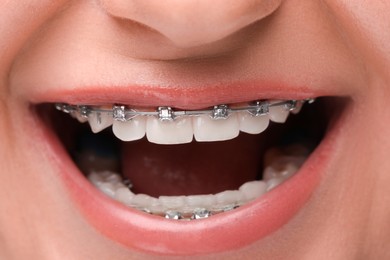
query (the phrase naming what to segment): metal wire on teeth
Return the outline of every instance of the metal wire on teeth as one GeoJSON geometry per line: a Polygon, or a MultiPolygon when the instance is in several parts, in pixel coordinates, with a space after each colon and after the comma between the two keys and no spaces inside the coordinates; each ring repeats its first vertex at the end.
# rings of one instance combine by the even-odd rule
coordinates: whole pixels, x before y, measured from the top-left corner
{"type": "MultiPolygon", "coordinates": [[[[217,214],[233,210],[239,207],[239,205],[229,205],[217,210],[211,210],[204,208],[197,208],[195,209],[191,212],[183,213],[177,210],[169,210],[162,214],[157,214],[167,219],[178,220],[196,220],[205,219],[217,214]]],[[[147,213],[152,214],[154,214],[149,211],[150,210],[143,209],[141,210],[147,213]]]]}
{"type": "Polygon", "coordinates": [[[254,116],[260,116],[269,114],[269,108],[278,106],[290,111],[297,109],[297,107],[302,105],[306,102],[310,103],[314,102],[314,99],[305,99],[303,100],[290,100],[274,102],[266,101],[255,101],[240,107],[230,107],[224,104],[218,105],[208,109],[198,110],[174,110],[173,108],[166,106],[160,106],[154,111],[141,111],[130,108],[124,105],[113,105],[112,109],[107,109],[96,106],[80,105],[74,105],[63,103],[56,103],[55,106],[58,110],[85,118],[88,118],[90,113],[103,113],[112,115],[114,120],[121,121],[129,121],[135,117],[140,116],[154,116],[163,122],[172,121],[179,117],[188,116],[193,116],[208,115],[213,119],[217,120],[226,119],[233,113],[242,112],[247,112],[254,116]]]}

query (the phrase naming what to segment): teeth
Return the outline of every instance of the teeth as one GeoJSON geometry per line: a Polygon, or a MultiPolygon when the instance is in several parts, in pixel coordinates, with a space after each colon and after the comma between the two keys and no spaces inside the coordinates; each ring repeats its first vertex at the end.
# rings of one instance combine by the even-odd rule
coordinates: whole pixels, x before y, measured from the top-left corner
{"type": "Polygon", "coordinates": [[[196,140],[202,142],[230,140],[238,136],[240,131],[251,134],[259,134],[267,128],[270,120],[279,123],[283,123],[286,121],[290,111],[295,114],[299,112],[303,104],[307,102],[312,103],[315,99],[307,99],[303,100],[287,100],[257,101],[251,102],[244,106],[239,107],[235,106],[231,107],[227,105],[216,105],[211,109],[182,111],[173,109],[170,107],[159,107],[154,111],[147,110],[145,111],[134,110],[124,105],[115,105],[110,109],[84,105],[74,105],[59,103],[55,105],[57,109],[69,114],[81,122],[88,120],[93,132],[96,133],[113,124],[113,132],[120,140],[127,141],[131,141],[141,139],[146,135],[148,140],[153,143],[160,144],[179,144],[192,142],[194,135],[196,140]]]}
{"type": "Polygon", "coordinates": [[[145,135],[146,123],[146,119],[143,117],[135,117],[128,121],[121,121],[115,120],[113,124],[113,132],[115,136],[119,139],[123,141],[132,141],[140,139],[144,137],[145,135]]]}
{"type": "Polygon", "coordinates": [[[122,187],[118,189],[117,189],[115,193],[114,199],[120,202],[121,202],[126,205],[130,206],[133,198],[135,195],[126,187],[122,187]]]}
{"type": "Polygon", "coordinates": [[[270,163],[265,169],[263,175],[263,180],[246,182],[240,186],[238,190],[228,190],[216,194],[202,195],[178,196],[162,196],[155,198],[145,194],[135,194],[125,185],[126,181],[118,174],[110,171],[96,172],[91,172],[88,177],[92,184],[108,196],[126,205],[149,213],[159,215],[171,219],[200,219],[211,215],[230,210],[256,199],[268,191],[278,186],[295,173],[303,163],[306,157],[302,155],[281,155],[274,157],[270,163]]]}
{"type": "Polygon", "coordinates": [[[241,191],[237,190],[226,190],[215,195],[217,201],[217,205],[224,207],[222,206],[224,205],[235,205],[241,203],[244,199],[244,195],[241,191]]]}
{"type": "Polygon", "coordinates": [[[267,190],[270,190],[276,187],[283,182],[296,173],[296,172],[302,165],[306,158],[302,156],[284,156],[277,158],[273,161],[271,165],[266,167],[263,174],[263,178],[267,184],[267,190]]]}
{"type": "Polygon", "coordinates": [[[83,116],[80,113],[72,112],[70,114],[73,118],[77,119],[80,123],[84,123],[88,121],[88,118],[83,116]]]}
{"type": "Polygon", "coordinates": [[[190,208],[209,208],[214,207],[217,202],[217,200],[215,196],[210,194],[211,195],[194,195],[186,196],[186,205],[190,208]]]}
{"type": "Polygon", "coordinates": [[[243,195],[245,199],[245,200],[249,201],[253,200],[262,195],[267,191],[267,184],[263,181],[250,181],[252,182],[243,183],[245,184],[241,185],[239,189],[243,195]]]}
{"type": "Polygon", "coordinates": [[[157,118],[153,117],[149,117],[147,120],[146,134],[148,141],[153,143],[160,144],[173,144],[188,143],[192,141],[193,137],[192,119],[187,117],[179,118],[173,121],[162,122],[157,118]]]}
{"type": "MultiPolygon", "coordinates": [[[[284,106],[273,106],[269,107],[269,117],[271,121],[278,123],[284,123],[287,119],[289,114],[289,110],[284,106]]],[[[282,102],[280,101],[276,101],[272,103],[282,102]]]]}
{"type": "Polygon", "coordinates": [[[254,116],[246,112],[240,112],[239,114],[238,112],[238,117],[240,129],[240,131],[245,132],[251,134],[258,134],[262,132],[268,127],[269,123],[269,119],[268,115],[256,116],[254,116]]]}
{"type": "Polygon", "coordinates": [[[234,138],[238,136],[239,132],[239,123],[237,117],[237,115],[233,114],[226,119],[214,120],[210,116],[206,115],[197,116],[193,118],[193,124],[194,136],[197,141],[218,141],[229,140],[234,138]],[[223,129],[223,131],[220,130],[223,129]]]}
{"type": "Polygon", "coordinates": [[[88,115],[88,121],[90,125],[91,129],[93,133],[97,133],[112,125],[113,123],[113,116],[106,113],[93,112],[88,115]]]}

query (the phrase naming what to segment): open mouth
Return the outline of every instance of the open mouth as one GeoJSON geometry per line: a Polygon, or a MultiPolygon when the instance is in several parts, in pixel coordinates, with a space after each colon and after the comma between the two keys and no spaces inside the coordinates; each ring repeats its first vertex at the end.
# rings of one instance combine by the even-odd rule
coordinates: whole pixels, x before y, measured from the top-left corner
{"type": "MultiPolygon", "coordinates": [[[[196,110],[186,110],[186,115],[182,110],[169,107],[151,108],[134,108],[123,105],[87,105],[83,104],[45,103],[36,106],[38,113],[43,120],[58,136],[69,155],[88,181],[108,199],[119,203],[132,214],[146,220],[149,216],[176,224],[202,223],[206,219],[220,224],[218,217],[228,217],[249,208],[273,190],[277,190],[295,176],[330,130],[342,112],[345,104],[345,99],[333,97],[321,97],[314,100],[266,100],[256,102],[222,105],[196,110]],[[264,104],[269,106],[263,112],[264,104]]],[[[219,242],[214,236],[210,245],[200,246],[196,249],[182,242],[180,249],[175,245],[149,250],[158,252],[179,254],[202,253],[243,246],[260,235],[264,236],[288,220],[286,215],[287,220],[280,220],[278,224],[270,224],[270,228],[258,234],[252,233],[238,243],[233,241],[218,247],[215,243],[219,242]]],[[[125,244],[137,244],[134,237],[130,239],[122,231],[120,235],[110,235],[125,244]]],[[[160,222],[160,226],[166,231],[166,223],[160,222]]],[[[146,249],[145,244],[139,243],[139,249],[146,249]]],[[[150,244],[156,240],[149,237],[150,244]]],[[[127,217],[125,221],[134,222],[127,217]]],[[[155,238],[160,239],[161,233],[155,238]]],[[[241,230],[248,230],[242,226],[241,230]]],[[[199,231],[199,225],[195,229],[199,231]]]]}

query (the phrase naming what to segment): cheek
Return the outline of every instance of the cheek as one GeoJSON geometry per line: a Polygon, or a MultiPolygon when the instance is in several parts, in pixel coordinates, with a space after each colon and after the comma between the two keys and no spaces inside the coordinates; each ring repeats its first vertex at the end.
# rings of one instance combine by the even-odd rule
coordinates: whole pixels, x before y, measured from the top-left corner
{"type": "Polygon", "coordinates": [[[369,2],[361,0],[352,1],[342,0],[328,0],[327,2],[328,6],[332,9],[332,13],[336,16],[337,22],[340,26],[344,37],[348,37],[353,46],[359,48],[362,53],[366,55],[365,59],[375,63],[380,70],[387,67],[385,65],[390,63],[390,29],[390,16],[388,15],[390,11],[390,1],[373,1],[369,2]]]}
{"type": "Polygon", "coordinates": [[[0,77],[4,78],[6,77],[10,66],[12,66],[12,62],[15,57],[22,48],[26,41],[37,29],[44,25],[44,23],[68,1],[66,0],[31,0],[27,1],[2,1],[0,5],[0,33],[1,37],[0,50],[1,55],[0,64],[0,77]]]}

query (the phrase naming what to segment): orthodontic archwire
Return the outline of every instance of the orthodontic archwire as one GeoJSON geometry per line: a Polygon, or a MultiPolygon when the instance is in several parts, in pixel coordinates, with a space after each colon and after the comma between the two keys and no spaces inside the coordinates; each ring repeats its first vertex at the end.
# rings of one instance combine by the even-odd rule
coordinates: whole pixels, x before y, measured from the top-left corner
{"type": "Polygon", "coordinates": [[[306,102],[310,104],[314,102],[314,98],[298,100],[288,100],[271,102],[269,101],[254,101],[242,106],[232,107],[226,104],[216,105],[210,108],[198,110],[175,110],[174,108],[167,106],[159,106],[155,111],[146,111],[134,109],[125,105],[114,104],[111,109],[98,106],[88,105],[73,105],[65,103],[56,103],[55,108],[63,112],[75,115],[76,114],[83,118],[87,118],[92,113],[112,115],[114,120],[121,121],[129,121],[138,116],[152,116],[157,117],[160,121],[165,122],[173,121],[177,118],[185,116],[194,116],[209,115],[211,118],[216,120],[227,119],[231,114],[241,112],[247,112],[253,116],[261,116],[269,114],[269,108],[274,107],[280,107],[288,111],[293,111],[300,108],[306,102]]]}

